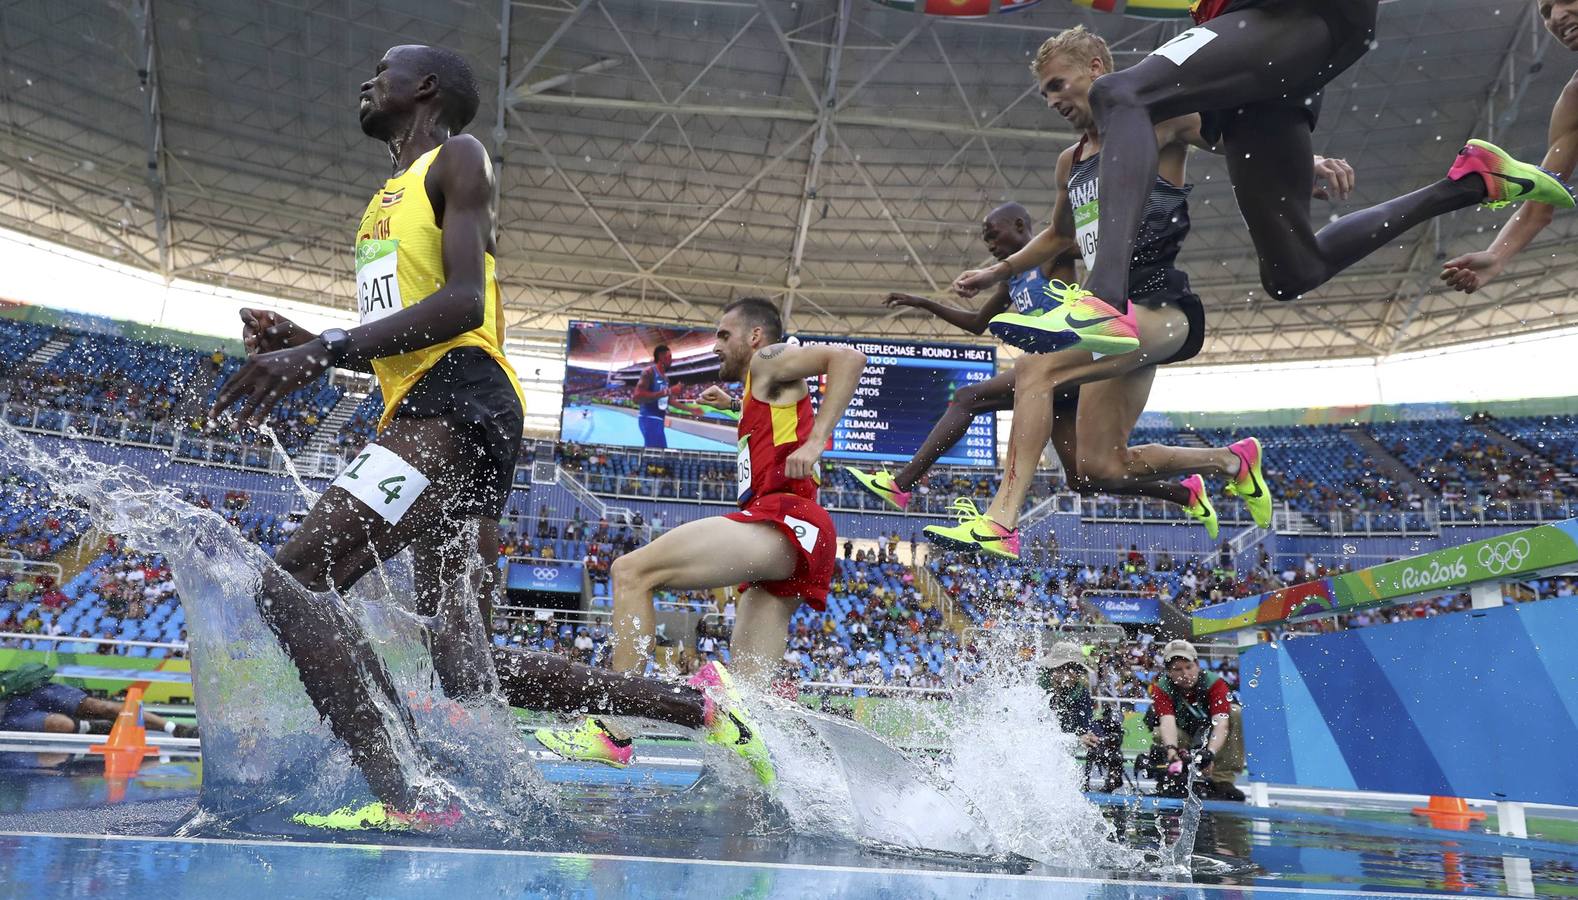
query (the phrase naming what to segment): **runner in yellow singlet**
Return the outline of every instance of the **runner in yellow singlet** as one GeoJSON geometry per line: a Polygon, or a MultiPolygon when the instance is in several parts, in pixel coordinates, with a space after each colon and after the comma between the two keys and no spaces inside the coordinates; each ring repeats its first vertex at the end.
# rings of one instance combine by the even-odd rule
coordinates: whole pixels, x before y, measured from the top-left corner
{"type": "MultiPolygon", "coordinates": [[[[418,756],[413,722],[384,665],[339,594],[408,545],[415,562],[416,608],[434,623],[429,646],[444,695],[454,700],[502,696],[515,706],[649,717],[707,731],[709,740],[729,745],[760,769],[767,759],[730,690],[703,690],[595,670],[557,655],[490,649],[486,638],[499,551],[497,524],[510,488],[523,434],[523,395],[503,350],[502,312],[496,274],[493,174],[483,145],[462,131],[477,111],[479,96],[475,76],[462,58],[444,49],[413,45],[390,49],[360,93],[362,131],[388,145],[394,173],[373,196],[358,226],[354,245],[360,325],[314,335],[271,310],[242,310],[247,363],[219,390],[212,416],[239,404],[242,417],[260,423],[279,400],[337,366],[375,373],[386,401],[376,436],[334,481],[263,575],[258,607],[297,668],[306,692],[363,773],[377,799],[323,815],[296,815],[298,823],[330,828],[432,828],[453,825],[462,815],[458,804],[418,756]]],[[[631,760],[630,741],[601,732],[578,736],[580,757],[623,766],[631,760]]]]}

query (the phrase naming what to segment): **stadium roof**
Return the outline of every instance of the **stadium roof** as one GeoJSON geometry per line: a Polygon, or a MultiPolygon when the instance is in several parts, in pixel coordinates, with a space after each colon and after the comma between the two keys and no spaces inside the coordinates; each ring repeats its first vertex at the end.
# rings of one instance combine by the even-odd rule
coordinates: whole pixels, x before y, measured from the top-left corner
{"type": "MultiPolygon", "coordinates": [[[[709,324],[718,305],[745,293],[778,297],[800,332],[950,338],[959,333],[915,312],[897,316],[879,305],[888,289],[930,294],[984,257],[976,224],[985,209],[1010,198],[1046,214],[1055,155],[1072,137],[1035,94],[1025,64],[1048,32],[1082,22],[1114,41],[1122,63],[1168,40],[1184,23],[1120,18],[1049,0],[1029,10],[968,21],[920,15],[861,0],[540,0],[530,2],[149,0],[118,4],[24,0],[0,8],[0,224],[169,274],[339,306],[351,305],[351,228],[388,167],[385,152],[358,132],[355,93],[387,45],[405,42],[448,44],[476,63],[487,97],[472,131],[496,149],[501,183],[501,276],[515,337],[560,342],[569,317],[709,324]]],[[[1509,212],[1466,211],[1414,232],[1301,302],[1267,300],[1220,160],[1199,153],[1192,161],[1194,233],[1183,258],[1209,308],[1213,333],[1201,362],[1375,355],[1578,323],[1573,215],[1563,217],[1497,285],[1469,298],[1435,288],[1442,255],[1482,248],[1509,212]]],[[[1541,31],[1532,0],[1403,0],[1383,6],[1378,47],[1330,89],[1316,150],[1348,158],[1360,173],[1357,197],[1339,207],[1317,201],[1316,216],[1345,213],[1440,177],[1465,138],[1485,135],[1530,158],[1542,155],[1549,108],[1578,61],[1541,31]]]]}

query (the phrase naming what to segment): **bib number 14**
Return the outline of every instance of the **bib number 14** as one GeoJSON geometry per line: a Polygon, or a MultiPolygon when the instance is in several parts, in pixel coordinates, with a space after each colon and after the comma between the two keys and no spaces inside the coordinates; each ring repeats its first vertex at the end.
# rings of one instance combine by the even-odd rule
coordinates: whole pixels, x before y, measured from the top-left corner
{"type": "Polygon", "coordinates": [[[336,479],[332,486],[342,488],[371,509],[391,525],[397,524],[430,483],[428,478],[393,452],[377,444],[369,444],[336,479]]]}

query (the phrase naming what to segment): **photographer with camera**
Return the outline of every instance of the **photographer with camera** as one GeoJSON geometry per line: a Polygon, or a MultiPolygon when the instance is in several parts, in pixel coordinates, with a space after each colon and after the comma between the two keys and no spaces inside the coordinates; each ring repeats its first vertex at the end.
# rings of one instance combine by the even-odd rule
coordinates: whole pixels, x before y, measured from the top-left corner
{"type": "Polygon", "coordinates": [[[1240,708],[1231,705],[1227,683],[1215,672],[1201,671],[1195,646],[1183,639],[1170,641],[1161,652],[1166,670],[1151,685],[1152,710],[1146,715],[1155,739],[1149,762],[1161,796],[1183,797],[1187,791],[1187,781],[1193,771],[1204,777],[1203,794],[1207,798],[1242,802],[1246,797],[1233,783],[1244,767],[1244,748],[1240,708]]]}
{"type": "Polygon", "coordinates": [[[1098,716],[1090,688],[1090,678],[1095,672],[1094,664],[1078,645],[1065,642],[1052,645],[1035,663],[1040,673],[1039,683],[1048,694],[1049,702],[1062,730],[1078,738],[1085,752],[1087,785],[1092,767],[1099,766],[1106,772],[1102,792],[1112,793],[1122,786],[1124,764],[1121,753],[1122,731],[1110,715],[1098,716]]]}

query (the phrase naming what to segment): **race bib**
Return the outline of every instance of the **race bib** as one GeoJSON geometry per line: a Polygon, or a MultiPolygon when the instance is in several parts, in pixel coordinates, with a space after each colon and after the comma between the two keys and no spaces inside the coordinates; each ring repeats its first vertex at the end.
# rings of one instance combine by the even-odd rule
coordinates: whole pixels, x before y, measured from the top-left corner
{"type": "Polygon", "coordinates": [[[753,472],[749,442],[749,435],[739,438],[737,456],[737,499],[741,500],[745,499],[751,490],[753,482],[753,472]]]}
{"type": "Polygon", "coordinates": [[[796,540],[807,554],[813,553],[820,532],[817,526],[793,516],[785,515],[784,521],[793,531],[796,540]]]}
{"type": "Polygon", "coordinates": [[[660,410],[667,411],[669,404],[669,398],[667,395],[658,398],[657,405],[660,410]]]}
{"type": "Polygon", "coordinates": [[[1086,268],[1087,272],[1094,267],[1098,245],[1099,231],[1099,200],[1096,196],[1098,180],[1093,178],[1081,185],[1082,193],[1089,192],[1089,198],[1075,207],[1074,218],[1076,229],[1076,241],[1086,268]]]}
{"type": "Polygon", "coordinates": [[[430,482],[428,478],[393,452],[376,444],[368,444],[330,486],[344,489],[370,508],[391,525],[396,526],[430,482]]]}
{"type": "Polygon", "coordinates": [[[1196,27],[1188,29],[1154,51],[1152,55],[1166,58],[1180,66],[1202,48],[1217,38],[1217,34],[1206,27],[1196,27]]]}
{"type": "Polygon", "coordinates": [[[398,240],[369,240],[358,241],[356,252],[356,266],[360,319],[361,325],[375,322],[403,308],[397,273],[398,240]]]}

